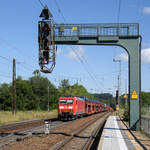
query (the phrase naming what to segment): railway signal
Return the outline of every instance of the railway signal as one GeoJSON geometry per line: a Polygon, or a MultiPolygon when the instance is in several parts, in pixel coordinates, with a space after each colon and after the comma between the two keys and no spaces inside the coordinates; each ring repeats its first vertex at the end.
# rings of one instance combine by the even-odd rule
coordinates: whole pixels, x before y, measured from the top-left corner
{"type": "Polygon", "coordinates": [[[49,49],[50,43],[50,27],[48,23],[44,21],[42,21],[39,26],[39,43],[40,55],[39,60],[40,58],[40,64],[48,64],[49,62],[49,53],[50,47],[49,49]]]}
{"type": "Polygon", "coordinates": [[[116,105],[118,105],[118,100],[119,92],[120,91],[116,90],[116,105]]]}
{"type": "Polygon", "coordinates": [[[49,39],[50,31],[50,27],[48,23],[47,22],[43,22],[43,26],[41,30],[42,30],[42,34],[43,46],[45,47],[42,47],[46,50],[49,50],[49,43],[50,43],[49,39]]]}
{"type": "Polygon", "coordinates": [[[39,50],[39,63],[41,70],[41,72],[47,73],[51,73],[55,65],[55,55],[56,53],[54,41],[53,24],[52,15],[46,5],[42,11],[42,12],[40,16],[42,19],[43,17],[42,21],[39,21],[38,34],[39,50]]]}

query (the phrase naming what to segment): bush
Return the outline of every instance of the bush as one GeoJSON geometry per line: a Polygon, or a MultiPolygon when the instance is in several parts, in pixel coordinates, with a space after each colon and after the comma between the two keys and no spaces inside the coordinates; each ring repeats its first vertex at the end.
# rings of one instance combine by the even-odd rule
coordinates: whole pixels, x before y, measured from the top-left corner
{"type": "Polygon", "coordinates": [[[126,106],[124,111],[123,120],[125,121],[129,121],[129,106],[126,106]]]}
{"type": "Polygon", "coordinates": [[[141,110],[141,115],[145,115],[148,114],[148,111],[144,109],[146,108],[142,107],[141,110]]]}

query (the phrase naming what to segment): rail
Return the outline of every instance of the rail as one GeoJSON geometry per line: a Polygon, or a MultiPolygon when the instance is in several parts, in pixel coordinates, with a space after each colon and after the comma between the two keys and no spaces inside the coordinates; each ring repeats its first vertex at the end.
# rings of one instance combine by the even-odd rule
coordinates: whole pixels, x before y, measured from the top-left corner
{"type": "MultiPolygon", "coordinates": [[[[71,136],[65,139],[63,140],[65,141],[63,141],[57,145],[56,145],[51,149],[54,150],[59,150],[61,149],[71,141],[71,140],[82,132],[96,121],[101,118],[103,117],[101,116],[97,118],[92,120],[87,124],[86,124],[79,129],[75,132],[71,134],[71,136]]],[[[85,144],[82,149],[89,148],[93,141],[93,136],[97,134],[98,133],[98,129],[100,129],[105,121],[108,117],[110,114],[107,112],[105,112],[103,116],[104,116],[103,121],[100,125],[100,127],[93,131],[92,134],[88,140],[85,144]]]]}

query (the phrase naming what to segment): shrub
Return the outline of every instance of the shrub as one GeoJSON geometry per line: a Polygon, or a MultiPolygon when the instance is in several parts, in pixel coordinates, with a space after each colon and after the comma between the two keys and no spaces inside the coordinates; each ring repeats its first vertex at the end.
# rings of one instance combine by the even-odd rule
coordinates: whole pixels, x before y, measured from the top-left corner
{"type": "Polygon", "coordinates": [[[123,120],[125,121],[129,121],[129,106],[126,106],[124,110],[123,120]]]}

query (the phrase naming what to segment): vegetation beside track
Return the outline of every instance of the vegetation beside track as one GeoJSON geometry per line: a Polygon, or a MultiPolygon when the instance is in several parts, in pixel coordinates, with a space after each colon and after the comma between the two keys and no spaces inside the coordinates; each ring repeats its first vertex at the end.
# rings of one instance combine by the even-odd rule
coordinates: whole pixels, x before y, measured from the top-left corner
{"type": "Polygon", "coordinates": [[[13,122],[17,122],[27,120],[40,119],[49,118],[53,118],[57,117],[57,111],[56,109],[49,112],[47,111],[18,111],[14,117],[12,114],[12,112],[8,111],[0,111],[0,125],[9,123],[13,122]]]}
{"type": "MultiPolygon", "coordinates": [[[[117,114],[125,121],[129,121],[129,106],[124,107],[126,108],[120,108],[120,110],[119,111],[115,111],[115,115],[117,115],[117,114]]],[[[142,107],[141,110],[141,115],[146,117],[150,117],[150,111],[146,110],[145,107],[142,107]]]]}
{"type": "MultiPolygon", "coordinates": [[[[72,85],[71,86],[68,79],[61,80],[60,84],[59,84],[58,88],[46,77],[41,76],[40,72],[39,70],[35,70],[32,77],[31,77],[27,80],[23,80],[21,76],[17,77],[16,82],[16,105],[17,111],[29,111],[34,110],[39,111],[43,110],[44,111],[48,110],[48,102],[49,104],[49,110],[56,109],[58,104],[58,100],[60,96],[83,96],[94,99],[94,96],[88,92],[84,86],[77,83],[76,83],[72,85]]],[[[12,98],[13,100],[12,91],[12,83],[2,83],[0,86],[0,110],[9,111],[13,110],[12,109],[12,98]]]]}

